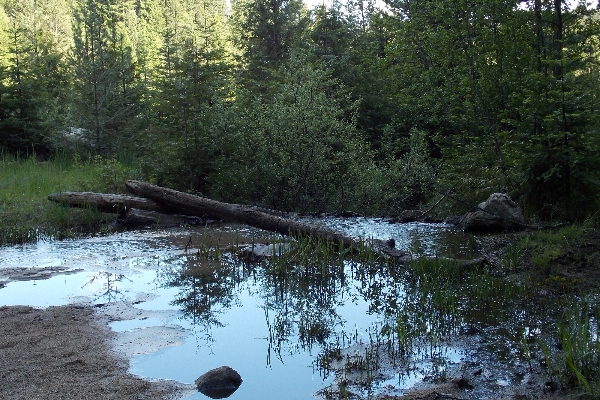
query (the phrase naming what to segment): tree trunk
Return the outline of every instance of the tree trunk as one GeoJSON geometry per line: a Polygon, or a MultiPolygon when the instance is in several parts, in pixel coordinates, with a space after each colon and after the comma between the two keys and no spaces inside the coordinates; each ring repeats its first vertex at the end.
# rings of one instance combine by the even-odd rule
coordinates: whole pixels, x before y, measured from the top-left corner
{"type": "Polygon", "coordinates": [[[173,214],[167,214],[134,208],[129,208],[126,213],[122,221],[124,225],[130,228],[150,227],[155,228],[163,228],[181,226],[185,224],[192,225],[198,225],[203,223],[202,219],[192,216],[173,214]]]}
{"type": "Polygon", "coordinates": [[[92,206],[103,212],[123,214],[129,209],[133,208],[169,214],[174,214],[168,208],[160,205],[149,199],[124,195],[108,194],[88,192],[61,192],[48,195],[48,199],[55,202],[68,205],[74,207],[79,207],[84,208],[92,206]]]}
{"type": "MultiPolygon", "coordinates": [[[[394,248],[393,240],[386,241],[375,239],[366,240],[348,236],[341,232],[279,216],[276,212],[255,207],[221,202],[137,181],[130,180],[125,184],[129,191],[141,197],[85,192],[65,192],[48,195],[49,200],[75,207],[97,207],[100,211],[124,214],[124,222],[136,225],[171,223],[178,221],[198,222],[185,215],[200,217],[204,219],[218,219],[245,224],[261,229],[295,237],[310,237],[330,241],[339,246],[359,252],[365,249],[370,249],[399,263],[409,262],[413,258],[409,253],[394,248]],[[156,213],[173,214],[183,214],[174,218],[156,213]],[[145,213],[135,209],[147,210],[154,213],[145,213]]],[[[483,264],[483,257],[472,260],[448,260],[464,266],[474,266],[483,264]]]]}
{"type": "Polygon", "coordinates": [[[130,180],[125,184],[129,191],[136,195],[146,197],[166,206],[171,207],[185,214],[224,220],[241,223],[265,230],[295,237],[304,237],[308,236],[330,241],[337,245],[357,251],[371,247],[378,253],[402,262],[410,259],[410,255],[403,251],[395,249],[389,241],[373,240],[366,242],[361,239],[354,238],[337,231],[266,213],[255,207],[221,202],[137,181],[130,180]]]}

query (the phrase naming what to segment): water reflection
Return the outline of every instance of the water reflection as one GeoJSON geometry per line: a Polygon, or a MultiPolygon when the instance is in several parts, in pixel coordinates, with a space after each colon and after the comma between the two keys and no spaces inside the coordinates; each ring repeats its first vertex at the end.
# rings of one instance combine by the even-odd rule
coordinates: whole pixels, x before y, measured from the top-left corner
{"type": "MultiPolygon", "coordinates": [[[[288,341],[297,342],[298,349],[305,350],[311,350],[315,344],[323,346],[334,330],[342,325],[344,321],[337,312],[337,307],[343,305],[344,277],[344,265],[338,265],[320,266],[308,264],[295,266],[293,257],[289,257],[285,260],[268,260],[260,265],[259,279],[260,295],[264,302],[265,316],[269,330],[269,348],[273,350],[281,361],[281,344],[288,341]]],[[[266,359],[270,362],[270,356],[266,359]]]]}
{"type": "Polygon", "coordinates": [[[196,254],[187,254],[182,257],[183,264],[159,270],[159,280],[163,286],[179,288],[179,293],[171,303],[179,308],[183,317],[193,322],[210,328],[211,326],[222,327],[223,325],[219,319],[219,315],[229,309],[236,298],[236,286],[242,281],[243,277],[239,275],[239,268],[235,263],[229,262],[224,258],[219,260],[210,260],[196,254]]]}
{"type": "Polygon", "coordinates": [[[83,289],[88,286],[96,285],[100,284],[100,293],[96,289],[97,294],[93,297],[95,302],[102,300],[108,302],[122,301],[127,299],[127,295],[121,291],[121,284],[123,281],[134,282],[123,274],[104,271],[100,271],[93,274],[81,288],[83,289]]]}
{"type": "Polygon", "coordinates": [[[209,390],[203,390],[199,391],[204,394],[206,396],[213,399],[221,399],[230,397],[232,394],[236,392],[237,388],[233,388],[231,389],[209,390]]]}
{"type": "MultiPolygon", "coordinates": [[[[240,361],[245,383],[234,395],[243,398],[306,398],[334,380],[333,387],[355,383],[354,393],[375,392],[381,387],[391,385],[400,392],[425,377],[431,380],[450,374],[455,365],[500,371],[491,382],[501,381],[507,376],[521,376],[537,365],[532,360],[539,351],[541,338],[555,333],[547,320],[557,306],[532,298],[517,287],[494,276],[494,271],[471,269],[435,262],[401,266],[389,265],[375,257],[352,259],[320,243],[296,244],[293,250],[282,257],[249,263],[235,256],[236,241],[254,241],[233,229],[211,228],[182,232],[172,239],[171,233],[140,235],[132,239],[118,236],[66,243],[50,243],[52,250],[43,252],[64,256],[59,265],[78,267],[84,264],[94,273],[77,282],[76,289],[93,292],[97,301],[131,300],[132,290],[164,294],[160,307],[168,303],[179,310],[197,340],[144,359],[158,365],[156,375],[140,367],[140,374],[155,378],[179,379],[188,383],[197,377],[197,371],[235,361],[240,361]],[[283,389],[264,388],[264,382],[281,379],[283,389]],[[176,369],[195,374],[191,379],[169,374],[176,369]],[[205,344],[210,353],[199,354],[205,344]],[[218,242],[217,235],[226,236],[224,242],[218,242]],[[137,275],[140,270],[145,272],[144,279],[137,275]],[[146,286],[136,286],[143,279],[146,286]]],[[[450,256],[444,249],[471,249],[473,242],[445,226],[429,227],[416,224],[400,238],[401,227],[365,220],[343,221],[346,231],[361,231],[364,235],[382,239],[394,237],[398,246],[419,254],[450,256]]],[[[28,257],[45,260],[35,249],[26,249],[27,257],[18,253],[17,262],[26,265],[28,257]]],[[[0,257],[6,259],[11,249],[0,257]]]]}
{"type": "Polygon", "coordinates": [[[234,253],[220,252],[217,258],[214,252],[200,251],[184,255],[174,266],[161,269],[158,276],[162,287],[175,287],[179,291],[171,303],[179,308],[183,317],[201,329],[205,337],[212,338],[212,329],[224,327],[220,317],[234,305],[238,305],[240,288],[244,282],[253,296],[261,299],[268,335],[267,366],[271,365],[273,356],[283,363],[283,343],[290,343],[289,352],[311,350],[314,345],[324,346],[331,333],[345,322],[336,311],[349,295],[344,271],[351,268],[340,256],[337,263],[324,262],[299,264],[299,249],[295,250],[287,256],[250,263],[245,259],[238,259],[234,253]]]}
{"type": "MultiPolygon", "coordinates": [[[[338,385],[354,383],[354,389],[371,393],[384,382],[400,390],[427,376],[439,379],[449,373],[455,364],[468,362],[478,366],[483,362],[525,362],[523,339],[526,331],[538,329],[542,324],[539,311],[518,288],[483,271],[440,260],[418,261],[409,266],[390,265],[374,256],[352,259],[325,244],[295,242],[290,253],[253,263],[237,258],[234,251],[212,250],[204,250],[182,255],[178,262],[160,272],[160,280],[165,287],[178,288],[178,293],[171,303],[180,309],[182,316],[190,321],[210,340],[217,340],[212,331],[226,326],[221,320],[232,307],[241,304],[241,290],[247,291],[258,303],[264,315],[267,367],[273,367],[273,363],[286,364],[286,356],[315,351],[313,366],[324,379],[333,374],[338,385]],[[478,351],[465,351],[476,346],[478,351]]],[[[409,234],[407,239],[413,252],[425,252],[428,247],[418,234],[409,234]]]]}

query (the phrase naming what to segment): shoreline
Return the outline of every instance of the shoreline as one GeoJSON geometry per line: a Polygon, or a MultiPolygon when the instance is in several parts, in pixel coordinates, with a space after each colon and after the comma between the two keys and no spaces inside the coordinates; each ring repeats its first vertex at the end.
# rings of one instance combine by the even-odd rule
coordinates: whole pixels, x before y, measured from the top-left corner
{"type": "Polygon", "coordinates": [[[149,381],[128,372],[129,362],[126,352],[116,350],[115,345],[118,335],[108,327],[109,318],[97,312],[93,306],[85,304],[71,304],[41,309],[28,306],[0,306],[0,377],[2,398],[11,400],[30,399],[154,399],[175,400],[190,394],[194,386],[166,380],[149,381]]]}

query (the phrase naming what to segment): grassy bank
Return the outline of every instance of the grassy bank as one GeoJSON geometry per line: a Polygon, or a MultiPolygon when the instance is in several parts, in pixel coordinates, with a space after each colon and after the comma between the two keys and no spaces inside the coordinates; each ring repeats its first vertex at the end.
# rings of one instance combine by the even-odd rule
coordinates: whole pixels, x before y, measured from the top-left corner
{"type": "Polygon", "coordinates": [[[0,171],[2,171],[0,181],[0,245],[25,243],[36,240],[41,237],[54,237],[58,238],[75,237],[92,232],[103,231],[114,218],[114,216],[100,213],[94,209],[71,209],[51,202],[46,198],[49,194],[62,191],[122,192],[125,188],[123,184],[132,170],[116,160],[107,160],[96,158],[85,162],[77,158],[71,159],[57,159],[40,163],[33,157],[22,159],[2,154],[0,158],[0,171]]]}

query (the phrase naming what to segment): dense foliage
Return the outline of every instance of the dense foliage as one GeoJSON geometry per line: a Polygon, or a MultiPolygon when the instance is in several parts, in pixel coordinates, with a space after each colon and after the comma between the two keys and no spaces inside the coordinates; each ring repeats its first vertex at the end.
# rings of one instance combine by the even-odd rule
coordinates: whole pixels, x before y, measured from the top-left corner
{"type": "Polygon", "coordinates": [[[452,186],[461,197],[474,204],[494,191],[508,192],[523,205],[530,217],[573,219],[585,217],[599,206],[600,95],[599,54],[600,11],[593,6],[558,0],[440,0],[335,1],[310,9],[299,0],[144,0],[0,0],[0,149],[13,154],[63,155],[135,161],[139,178],[228,201],[255,203],[275,208],[314,211],[351,210],[372,213],[394,213],[431,201],[452,186]]]}

